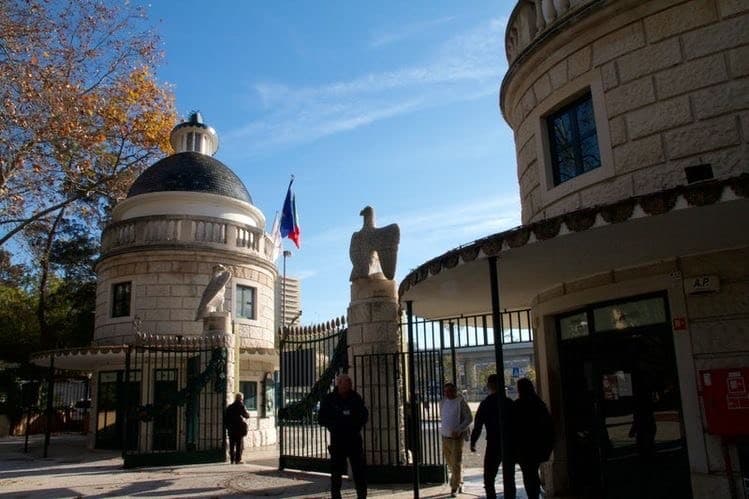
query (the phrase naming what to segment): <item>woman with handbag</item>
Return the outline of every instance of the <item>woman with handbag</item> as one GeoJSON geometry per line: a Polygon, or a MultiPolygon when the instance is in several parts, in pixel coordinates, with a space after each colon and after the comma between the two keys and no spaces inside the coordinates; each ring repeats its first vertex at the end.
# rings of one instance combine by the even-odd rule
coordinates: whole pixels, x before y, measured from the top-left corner
{"type": "Polygon", "coordinates": [[[225,412],[224,422],[229,438],[229,449],[230,459],[232,464],[241,464],[242,460],[243,446],[243,438],[248,434],[248,427],[245,419],[249,418],[249,414],[244,406],[242,393],[237,393],[234,402],[228,406],[225,412]]]}

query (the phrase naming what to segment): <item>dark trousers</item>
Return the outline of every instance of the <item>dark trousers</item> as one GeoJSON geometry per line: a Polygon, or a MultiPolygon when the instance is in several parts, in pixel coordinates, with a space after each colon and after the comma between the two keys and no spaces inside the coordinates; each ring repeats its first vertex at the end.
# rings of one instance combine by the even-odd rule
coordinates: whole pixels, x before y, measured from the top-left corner
{"type": "Polygon", "coordinates": [[[528,499],[539,499],[540,491],[540,486],[539,469],[540,463],[537,461],[522,461],[519,463],[522,473],[524,486],[528,499]]]}
{"type": "Polygon", "coordinates": [[[510,462],[504,463],[501,459],[501,454],[497,447],[488,444],[484,457],[484,485],[487,499],[496,499],[496,494],[495,483],[500,464],[502,462],[504,499],[515,499],[516,495],[516,491],[514,475],[514,464],[510,462]]]}
{"type": "Polygon", "coordinates": [[[341,499],[342,476],[346,471],[346,459],[350,461],[355,486],[357,493],[357,498],[362,499],[367,498],[366,467],[361,437],[350,437],[348,441],[332,443],[329,447],[331,458],[331,497],[334,499],[341,499]]]}
{"type": "Polygon", "coordinates": [[[243,437],[233,438],[231,435],[229,438],[229,451],[231,463],[238,463],[242,460],[243,446],[243,437]]]}

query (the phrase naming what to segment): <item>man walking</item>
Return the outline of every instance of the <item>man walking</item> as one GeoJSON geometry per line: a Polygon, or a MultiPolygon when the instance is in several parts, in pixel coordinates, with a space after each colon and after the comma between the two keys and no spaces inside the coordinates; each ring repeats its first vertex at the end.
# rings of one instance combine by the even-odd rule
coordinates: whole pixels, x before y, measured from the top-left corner
{"type": "Polygon", "coordinates": [[[443,393],[444,397],[440,406],[441,422],[440,433],[442,437],[443,455],[450,473],[451,497],[456,497],[457,493],[462,492],[462,455],[464,440],[468,433],[469,426],[473,419],[469,408],[463,397],[458,395],[456,386],[452,383],[445,383],[443,393]]]}
{"type": "Polygon", "coordinates": [[[526,493],[529,499],[538,499],[540,494],[539,465],[548,460],[553,449],[554,437],[553,420],[545,404],[536,393],[532,382],[526,378],[521,378],[517,382],[518,399],[513,403],[515,416],[517,422],[515,432],[517,436],[518,443],[515,457],[521,468],[526,493]]]}
{"type": "Polygon", "coordinates": [[[346,459],[350,461],[354,481],[358,499],[362,499],[367,497],[366,468],[361,431],[368,419],[368,412],[360,395],[353,390],[351,378],[346,374],[342,374],[337,377],[335,389],[323,399],[319,410],[318,417],[319,424],[327,428],[330,434],[331,474],[331,495],[333,499],[341,499],[342,476],[346,469],[346,459]]]}
{"type": "MultiPolygon", "coordinates": [[[[489,394],[480,404],[476,414],[474,427],[470,439],[470,448],[472,452],[476,452],[476,444],[484,426],[486,430],[486,447],[483,470],[484,485],[487,499],[496,499],[495,482],[500,463],[503,462],[503,473],[504,497],[508,499],[515,497],[516,490],[514,476],[514,462],[511,456],[506,456],[503,460],[499,414],[499,402],[500,398],[497,392],[497,374],[490,374],[487,380],[487,387],[489,394]]],[[[512,402],[505,395],[502,399],[503,407],[503,423],[507,430],[506,434],[510,435],[512,431],[512,402]]]]}
{"type": "Polygon", "coordinates": [[[244,406],[242,393],[237,393],[235,397],[235,401],[226,408],[224,422],[229,438],[229,447],[230,459],[232,464],[241,464],[242,460],[243,446],[243,440],[248,431],[248,427],[244,419],[249,418],[249,414],[244,406]]]}

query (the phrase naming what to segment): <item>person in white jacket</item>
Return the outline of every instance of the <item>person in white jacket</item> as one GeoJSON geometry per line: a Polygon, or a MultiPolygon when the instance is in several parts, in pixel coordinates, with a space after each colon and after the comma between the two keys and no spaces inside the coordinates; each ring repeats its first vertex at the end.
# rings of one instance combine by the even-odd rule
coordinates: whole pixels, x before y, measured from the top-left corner
{"type": "Polygon", "coordinates": [[[440,405],[441,423],[440,430],[443,448],[443,455],[450,474],[451,497],[456,497],[457,493],[462,492],[462,454],[464,443],[469,433],[469,427],[473,419],[470,409],[463,397],[458,394],[455,384],[451,383],[445,383],[443,393],[444,397],[440,405]]]}

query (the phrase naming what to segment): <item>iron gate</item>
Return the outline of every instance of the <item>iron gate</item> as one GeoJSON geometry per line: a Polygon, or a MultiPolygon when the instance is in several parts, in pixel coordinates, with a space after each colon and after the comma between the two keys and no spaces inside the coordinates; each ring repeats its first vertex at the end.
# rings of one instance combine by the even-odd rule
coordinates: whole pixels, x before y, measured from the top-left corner
{"type": "Polygon", "coordinates": [[[227,394],[227,338],[224,334],[194,338],[175,336],[150,337],[150,341],[129,346],[126,356],[126,367],[123,380],[127,389],[121,391],[123,422],[123,458],[125,467],[148,466],[225,461],[226,454],[223,416],[227,394]]]}
{"type": "Polygon", "coordinates": [[[414,352],[413,367],[415,388],[413,392],[409,389],[409,352],[355,355],[353,359],[353,372],[362,397],[372,405],[376,404],[380,410],[370,410],[370,420],[363,430],[363,437],[368,470],[371,482],[386,483],[410,482],[412,478],[414,458],[418,460],[420,478],[423,483],[443,483],[446,477],[441,452],[439,433],[439,403],[444,372],[442,354],[439,350],[423,350],[414,352]],[[419,438],[415,440],[414,428],[419,438]],[[415,413],[410,409],[415,404],[415,413]]]}
{"type": "Polygon", "coordinates": [[[329,443],[327,430],[318,425],[317,415],[322,399],[332,388],[336,374],[348,371],[347,347],[345,319],[341,318],[321,325],[290,328],[285,331],[280,344],[280,407],[278,412],[280,456],[279,467],[309,471],[329,472],[327,447],[329,443]]]}
{"type": "MultiPolygon", "coordinates": [[[[370,405],[380,407],[377,411],[371,411],[370,421],[363,431],[368,468],[376,481],[400,481],[412,479],[414,461],[418,463],[419,481],[426,483],[443,482],[446,478],[439,427],[441,415],[439,408],[444,382],[451,381],[465,390],[469,376],[466,372],[465,358],[470,356],[485,357],[483,375],[495,371],[494,332],[491,315],[486,314],[431,320],[414,318],[411,323],[411,340],[408,352],[358,355],[353,358],[353,374],[361,394],[370,405]]],[[[506,348],[518,347],[531,353],[532,334],[529,310],[503,312],[499,336],[506,348]]],[[[473,386],[473,395],[476,401],[486,395],[473,386]]],[[[400,327],[405,339],[409,324],[404,323],[400,327]]]]}
{"type": "MultiPolygon", "coordinates": [[[[364,399],[379,406],[377,411],[370,410],[370,420],[363,430],[368,471],[372,481],[396,482],[411,479],[414,459],[417,463],[422,482],[443,482],[446,476],[439,433],[440,416],[439,407],[444,383],[449,380],[461,386],[459,362],[467,353],[489,352],[490,361],[487,370],[494,370],[494,332],[491,315],[485,314],[434,320],[415,318],[412,323],[413,337],[409,352],[357,355],[352,358],[352,367],[357,389],[364,399]]],[[[328,472],[328,432],[317,424],[317,413],[321,400],[332,388],[335,375],[348,370],[346,332],[343,319],[333,323],[287,330],[281,342],[279,427],[280,431],[280,467],[323,472],[328,472]]],[[[498,335],[505,346],[521,347],[532,353],[532,333],[529,310],[502,312],[502,323],[498,335]]],[[[405,322],[401,327],[404,337],[407,326],[405,322]]]]}

